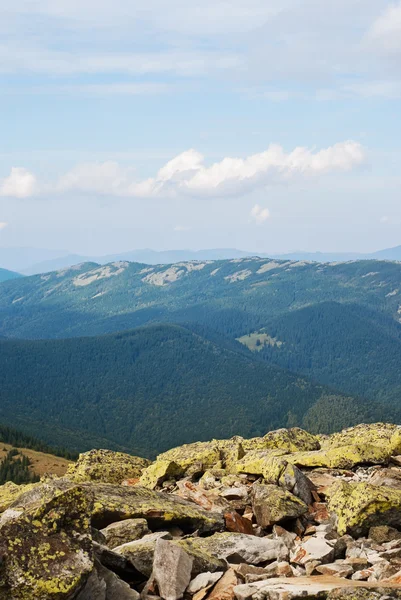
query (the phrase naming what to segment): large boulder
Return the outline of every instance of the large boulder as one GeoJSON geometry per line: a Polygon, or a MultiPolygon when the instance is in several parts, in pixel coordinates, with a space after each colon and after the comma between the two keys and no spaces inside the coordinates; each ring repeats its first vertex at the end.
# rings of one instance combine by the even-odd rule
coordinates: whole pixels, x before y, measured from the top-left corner
{"type": "Polygon", "coordinates": [[[94,561],[92,547],[90,523],[91,503],[90,496],[79,486],[73,486],[66,490],[47,490],[47,497],[35,494],[35,490],[28,491],[20,504],[5,511],[0,520],[0,597],[9,600],[22,600],[34,598],[40,600],[68,600],[76,594],[85,583],[93,568],[94,561]]]}
{"type": "Polygon", "coordinates": [[[94,501],[92,517],[92,523],[96,528],[101,529],[114,522],[126,519],[139,518],[146,519],[151,530],[178,525],[185,532],[189,533],[198,530],[203,533],[222,530],[224,526],[224,520],[221,514],[203,510],[192,503],[172,495],[157,492],[137,486],[126,486],[106,484],[82,484],[85,489],[94,496],[94,501]]]}
{"type": "Polygon", "coordinates": [[[308,506],[301,500],[286,490],[274,485],[254,484],[251,495],[253,511],[257,522],[262,528],[266,528],[280,522],[299,517],[308,511],[308,506]]]}
{"type": "Polygon", "coordinates": [[[135,479],[141,477],[143,470],[150,464],[149,460],[110,450],[104,450],[100,449],[87,452],[80,455],[77,462],[69,466],[66,475],[67,478],[75,482],[86,482],[90,481],[97,482],[118,484],[122,483],[125,479],[135,479]]]}
{"type": "Polygon", "coordinates": [[[163,539],[159,539],[156,544],[154,556],[153,567],[150,583],[156,586],[162,600],[178,600],[182,598],[191,580],[193,560],[183,549],[163,539]]]}
{"type": "Polygon", "coordinates": [[[243,440],[242,445],[245,452],[256,450],[265,450],[280,449],[288,453],[300,451],[309,451],[318,450],[320,446],[319,438],[297,427],[286,429],[281,429],[269,432],[263,437],[243,440]]]}
{"type": "Polygon", "coordinates": [[[391,451],[384,445],[375,445],[368,442],[364,443],[359,443],[330,447],[318,451],[308,452],[298,452],[287,456],[287,461],[300,467],[313,468],[320,467],[344,469],[349,469],[359,464],[384,464],[390,459],[391,451]]]}
{"type": "Polygon", "coordinates": [[[219,443],[216,439],[209,442],[197,442],[174,448],[158,456],[156,462],[162,461],[173,462],[182,469],[183,474],[190,475],[204,472],[208,469],[218,464],[221,458],[221,452],[219,443]]]}
{"type": "Polygon", "coordinates": [[[369,528],[378,525],[401,526],[401,491],[391,488],[374,486],[366,483],[348,483],[344,481],[339,481],[326,491],[329,512],[335,517],[337,529],[340,535],[348,533],[355,537],[362,536],[368,533],[369,528]]]}

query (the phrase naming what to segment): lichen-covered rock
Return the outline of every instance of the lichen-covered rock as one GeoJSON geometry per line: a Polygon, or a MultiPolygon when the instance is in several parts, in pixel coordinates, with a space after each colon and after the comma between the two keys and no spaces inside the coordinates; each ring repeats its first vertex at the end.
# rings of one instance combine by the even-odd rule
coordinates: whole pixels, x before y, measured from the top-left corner
{"type": "Polygon", "coordinates": [[[361,424],[344,430],[326,437],[321,443],[322,449],[331,448],[336,448],[353,445],[363,445],[384,446],[391,452],[397,451],[400,440],[401,428],[397,425],[381,423],[375,424],[361,424]]]}
{"type": "Polygon", "coordinates": [[[197,442],[174,448],[158,456],[156,462],[162,461],[173,462],[180,467],[186,475],[190,475],[203,472],[219,463],[221,456],[220,447],[218,441],[213,440],[209,442],[197,442]]]}
{"type": "Polygon", "coordinates": [[[254,484],[251,495],[253,511],[257,522],[262,528],[266,528],[283,521],[299,517],[308,511],[307,505],[301,500],[289,492],[275,485],[270,485],[254,484]]]}
{"type": "Polygon", "coordinates": [[[127,519],[119,522],[112,523],[102,530],[101,531],[104,537],[104,542],[108,547],[112,549],[125,543],[133,541],[141,538],[146,534],[150,533],[146,519],[127,519]]]}
{"type": "Polygon", "coordinates": [[[143,471],[151,462],[145,459],[118,452],[114,452],[110,450],[92,450],[80,455],[77,462],[69,466],[66,475],[67,478],[75,482],[86,482],[90,481],[97,482],[118,484],[127,479],[135,479],[141,477],[143,471]]]}
{"type": "Polygon", "coordinates": [[[22,494],[38,485],[39,484],[32,484],[18,485],[10,481],[0,487],[0,514],[4,511],[22,494]]]}
{"type": "Polygon", "coordinates": [[[204,510],[189,502],[175,496],[157,492],[138,486],[123,486],[107,484],[82,484],[94,497],[92,524],[100,530],[111,523],[126,519],[137,518],[142,518],[146,519],[151,529],[155,529],[177,525],[186,532],[191,532],[197,530],[201,532],[210,532],[222,530],[224,526],[224,520],[221,514],[204,510]]]}
{"type": "Polygon", "coordinates": [[[0,530],[0,597],[9,600],[55,600],[70,599],[82,587],[93,568],[94,560],[90,532],[90,522],[91,502],[87,493],[79,486],[73,486],[66,490],[55,490],[51,498],[38,504],[32,496],[30,503],[27,498],[25,510],[9,508],[1,517],[0,530]]]}
{"type": "Polygon", "coordinates": [[[242,445],[245,452],[255,450],[280,449],[290,453],[300,451],[312,451],[320,449],[320,443],[317,437],[299,428],[295,427],[287,429],[281,429],[269,432],[264,437],[258,438],[254,438],[247,440],[243,440],[242,445]]]}
{"type": "Polygon", "coordinates": [[[321,467],[345,469],[349,469],[359,464],[383,464],[387,462],[391,454],[388,447],[384,445],[360,444],[346,445],[335,447],[331,447],[317,451],[309,452],[301,452],[288,455],[287,461],[300,467],[312,468],[321,467]]]}
{"type": "Polygon", "coordinates": [[[234,472],[252,474],[262,476],[268,481],[278,481],[284,467],[281,458],[283,456],[287,457],[286,450],[276,449],[274,450],[254,450],[247,452],[243,458],[237,461],[234,472]]]}
{"type": "Polygon", "coordinates": [[[184,469],[174,461],[168,460],[157,460],[144,470],[139,480],[138,484],[151,490],[153,490],[164,482],[170,479],[177,479],[184,475],[184,469]]]}
{"type": "Polygon", "coordinates": [[[378,525],[401,526],[401,491],[390,488],[374,486],[364,483],[347,483],[343,481],[338,481],[327,492],[329,512],[335,516],[337,529],[340,535],[348,533],[355,537],[364,535],[368,532],[369,528],[378,525]]]}

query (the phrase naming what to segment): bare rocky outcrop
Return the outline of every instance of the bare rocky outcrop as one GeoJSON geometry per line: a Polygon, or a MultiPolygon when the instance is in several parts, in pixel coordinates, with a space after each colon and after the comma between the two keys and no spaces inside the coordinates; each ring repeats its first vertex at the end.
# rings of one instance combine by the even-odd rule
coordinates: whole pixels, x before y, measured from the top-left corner
{"type": "Polygon", "coordinates": [[[270,432],[262,437],[247,440],[241,437],[191,444],[162,453],[153,463],[112,451],[95,451],[82,455],[64,478],[48,479],[37,484],[19,486],[9,483],[0,487],[0,600],[181,600],[276,600],[302,598],[330,600],[401,599],[401,428],[395,425],[379,424],[358,426],[330,436],[314,436],[298,428],[270,432]]]}

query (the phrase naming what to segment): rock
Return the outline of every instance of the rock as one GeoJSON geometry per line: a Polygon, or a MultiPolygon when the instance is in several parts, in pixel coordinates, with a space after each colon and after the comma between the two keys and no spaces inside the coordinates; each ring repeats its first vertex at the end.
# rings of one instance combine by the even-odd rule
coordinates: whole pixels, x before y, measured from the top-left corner
{"type": "Polygon", "coordinates": [[[337,563],[332,563],[316,566],[315,569],[318,573],[325,575],[340,577],[346,578],[353,574],[353,569],[351,565],[345,563],[339,562],[335,562],[337,563]]]}
{"type": "Polygon", "coordinates": [[[158,456],[156,462],[162,461],[173,462],[181,468],[184,474],[189,475],[203,473],[207,470],[215,466],[221,460],[221,453],[219,443],[215,440],[208,442],[198,442],[181,446],[170,450],[158,456]]]}
{"type": "Polygon", "coordinates": [[[392,467],[393,468],[383,468],[377,470],[369,476],[368,482],[372,485],[377,485],[395,488],[396,489],[401,489],[401,469],[392,467]]]}
{"type": "Polygon", "coordinates": [[[299,467],[313,468],[314,467],[323,467],[335,469],[349,469],[354,467],[359,464],[383,464],[387,462],[390,455],[390,451],[388,447],[380,445],[376,446],[368,443],[364,444],[357,444],[349,445],[338,447],[331,447],[317,451],[311,452],[301,452],[288,455],[287,460],[299,467]]]}
{"type": "Polygon", "coordinates": [[[226,488],[219,492],[220,496],[228,500],[247,499],[250,491],[248,486],[243,485],[239,485],[241,486],[226,488]]]}
{"type": "Polygon", "coordinates": [[[184,475],[184,469],[174,461],[164,460],[158,460],[153,463],[144,470],[139,480],[139,485],[140,485],[149,489],[154,489],[162,484],[165,480],[176,479],[184,475]]]}
{"type": "Polygon", "coordinates": [[[146,577],[150,577],[152,573],[154,556],[156,546],[158,539],[171,540],[172,536],[167,532],[157,532],[145,536],[138,540],[126,543],[113,549],[115,553],[121,555],[130,561],[134,568],[146,577]]]}
{"type": "Polygon", "coordinates": [[[186,501],[175,496],[157,492],[136,486],[130,487],[107,484],[82,484],[93,493],[95,500],[93,509],[92,522],[94,526],[101,529],[114,522],[132,518],[145,518],[152,530],[169,526],[178,526],[185,532],[192,532],[196,530],[203,532],[210,532],[222,530],[224,526],[224,521],[221,514],[203,510],[186,501]]]}
{"type": "Polygon", "coordinates": [[[175,493],[185,499],[197,504],[208,511],[212,510],[216,511],[220,511],[229,507],[229,503],[224,498],[220,497],[216,490],[205,490],[191,482],[190,480],[186,479],[177,482],[178,491],[175,493]]]}
{"type": "Polygon", "coordinates": [[[368,445],[379,446],[387,448],[388,455],[397,454],[397,449],[401,450],[400,439],[401,428],[397,425],[380,423],[374,424],[361,424],[330,435],[322,443],[323,449],[330,448],[339,448],[351,445],[368,445]]]}
{"type": "Polygon", "coordinates": [[[253,525],[251,521],[243,517],[238,513],[236,511],[232,511],[224,514],[226,529],[231,532],[235,532],[242,533],[250,535],[254,535],[253,525]]]}
{"type": "Polygon", "coordinates": [[[308,509],[306,504],[289,492],[275,485],[270,485],[254,484],[251,495],[253,510],[257,523],[263,528],[269,527],[274,524],[283,521],[296,518],[306,513],[308,509]]]}
{"type": "Polygon", "coordinates": [[[382,526],[370,527],[368,537],[377,543],[380,544],[394,540],[401,539],[401,532],[394,528],[386,525],[380,525],[382,526]]]}
{"type": "Polygon", "coordinates": [[[282,527],[278,525],[274,525],[273,530],[273,535],[275,539],[279,539],[284,542],[288,549],[291,549],[297,536],[294,532],[289,532],[282,527]]]}
{"type": "Polygon", "coordinates": [[[234,569],[229,569],[217,583],[208,597],[208,600],[230,600],[234,599],[234,589],[237,585],[237,578],[234,569]]]}
{"type": "Polygon", "coordinates": [[[16,501],[19,496],[28,491],[34,488],[40,484],[34,484],[18,485],[10,481],[0,487],[0,513],[4,512],[12,503],[16,501]]]}
{"type": "Polygon", "coordinates": [[[120,579],[113,573],[98,563],[97,562],[95,570],[91,574],[83,590],[77,595],[76,600],[140,600],[140,594],[133,589],[126,583],[120,579]]]}
{"type": "Polygon", "coordinates": [[[242,445],[245,452],[252,450],[279,449],[290,452],[318,450],[320,447],[319,439],[315,436],[299,428],[298,427],[287,429],[281,429],[269,432],[263,438],[255,438],[248,440],[243,440],[242,445]]]}
{"type": "Polygon", "coordinates": [[[335,553],[333,545],[328,542],[322,535],[317,535],[315,536],[303,541],[294,547],[290,554],[290,559],[291,563],[298,564],[302,566],[312,561],[318,561],[321,563],[330,563],[334,558],[335,553]]]}
{"type": "Polygon", "coordinates": [[[146,519],[125,519],[123,521],[112,523],[102,530],[101,531],[105,539],[104,543],[110,548],[112,549],[125,543],[137,540],[150,533],[146,519]]]}
{"type": "Polygon", "coordinates": [[[279,478],[276,484],[280,485],[303,501],[305,504],[310,505],[313,499],[312,493],[316,488],[304,473],[294,465],[288,463],[279,478]]]}
{"type": "Polygon", "coordinates": [[[55,600],[70,599],[82,586],[92,571],[94,562],[91,539],[90,521],[91,501],[81,487],[75,485],[64,491],[57,490],[43,502],[40,494],[31,496],[36,489],[28,491],[24,500],[25,508],[8,509],[2,516],[0,527],[0,597],[9,600],[22,600],[26,599],[55,600]]]}
{"type": "Polygon", "coordinates": [[[194,569],[197,574],[205,570],[215,571],[224,569],[225,561],[234,563],[243,562],[256,565],[274,560],[286,560],[288,557],[288,549],[281,539],[260,538],[253,536],[236,533],[218,533],[206,538],[190,538],[176,542],[181,547],[189,554],[194,557],[194,569]],[[213,564],[214,562],[215,568],[205,568],[204,565],[213,564]]]}
{"type": "Polygon", "coordinates": [[[151,577],[151,581],[156,584],[160,597],[164,600],[177,600],[181,599],[190,582],[192,569],[193,559],[183,550],[179,547],[163,539],[158,539],[156,545],[154,556],[153,569],[151,577]]]}
{"type": "Polygon", "coordinates": [[[234,588],[236,600],[291,600],[301,598],[315,600],[319,598],[330,600],[338,599],[361,600],[382,600],[396,598],[401,598],[401,590],[388,584],[368,583],[327,576],[315,576],[315,577],[283,578],[272,579],[248,584],[239,585],[234,588]]]}
{"type": "Polygon", "coordinates": [[[206,572],[198,575],[191,581],[187,589],[187,593],[194,594],[203,589],[208,588],[215,584],[223,576],[223,572],[206,572]]]}
{"type": "Polygon", "coordinates": [[[145,576],[137,570],[129,560],[129,559],[122,555],[117,553],[105,546],[94,542],[93,547],[95,557],[99,563],[107,569],[126,579],[128,577],[130,581],[143,582],[145,578],[145,576]]]}
{"type": "Polygon", "coordinates": [[[140,477],[143,471],[150,463],[148,460],[119,452],[114,452],[110,450],[92,450],[80,455],[77,462],[69,466],[65,477],[75,482],[95,481],[96,482],[120,484],[125,479],[140,477]]]}
{"type": "Polygon", "coordinates": [[[390,488],[373,486],[365,483],[347,483],[343,481],[339,481],[328,490],[328,509],[335,517],[339,534],[349,533],[354,537],[362,536],[368,532],[371,527],[379,525],[401,526],[401,491],[390,488]]]}

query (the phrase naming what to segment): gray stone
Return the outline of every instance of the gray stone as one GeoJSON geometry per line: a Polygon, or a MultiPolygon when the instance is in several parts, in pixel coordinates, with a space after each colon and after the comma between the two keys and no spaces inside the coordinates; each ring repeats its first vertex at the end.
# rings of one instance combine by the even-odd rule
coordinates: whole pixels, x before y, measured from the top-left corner
{"type": "Polygon", "coordinates": [[[172,540],[172,536],[167,532],[157,532],[145,536],[139,540],[133,541],[114,548],[114,553],[120,554],[130,561],[133,566],[141,573],[147,577],[151,576],[153,565],[154,554],[157,540],[160,539],[172,540]]]}
{"type": "Polygon", "coordinates": [[[123,544],[140,539],[145,535],[150,533],[146,519],[125,519],[125,520],[110,524],[105,528],[101,530],[101,534],[104,536],[106,545],[112,549],[123,544]]]}
{"type": "Polygon", "coordinates": [[[160,597],[164,600],[179,600],[183,595],[190,582],[193,562],[193,558],[189,556],[186,552],[179,547],[166,540],[159,538],[156,543],[151,581],[157,586],[160,597]]]}
{"type": "Polygon", "coordinates": [[[97,562],[96,567],[90,576],[84,588],[77,597],[76,600],[139,600],[140,594],[134,590],[126,583],[120,579],[113,573],[98,563],[97,562]]]}
{"type": "Polygon", "coordinates": [[[187,589],[190,594],[194,594],[203,589],[215,584],[223,576],[223,572],[206,572],[198,575],[191,581],[187,589]]]}

